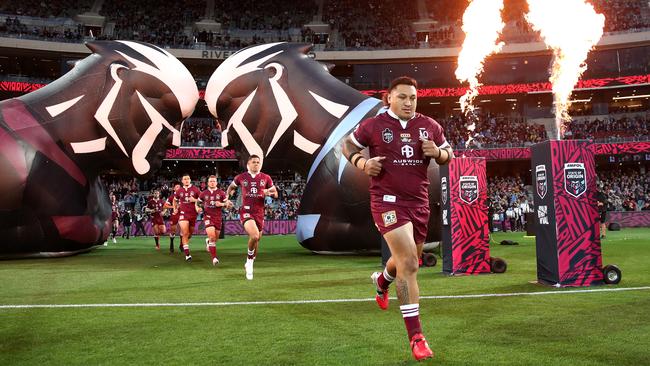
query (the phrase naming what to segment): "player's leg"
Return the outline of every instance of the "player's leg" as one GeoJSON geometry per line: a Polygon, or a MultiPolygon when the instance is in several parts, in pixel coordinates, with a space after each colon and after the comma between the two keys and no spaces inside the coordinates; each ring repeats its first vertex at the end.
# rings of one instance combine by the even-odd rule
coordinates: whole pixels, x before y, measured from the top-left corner
{"type": "Polygon", "coordinates": [[[216,244],[219,233],[213,225],[209,225],[211,226],[206,227],[206,232],[208,239],[208,250],[211,256],[213,265],[217,265],[219,262],[216,252],[216,244]]]}
{"type": "Polygon", "coordinates": [[[412,222],[408,223],[390,231],[384,234],[386,240],[390,249],[396,268],[396,275],[395,282],[398,299],[400,303],[400,307],[407,331],[410,344],[414,356],[417,360],[432,357],[433,354],[422,334],[422,329],[419,317],[419,287],[417,281],[418,263],[418,259],[422,252],[423,244],[420,243],[416,245],[414,237],[414,230],[412,222]]]}
{"type": "Polygon", "coordinates": [[[244,228],[248,235],[249,236],[247,258],[245,266],[246,276],[247,279],[252,280],[253,278],[253,265],[256,255],[256,253],[261,235],[255,220],[251,218],[244,222],[244,228]]]}
{"type": "Polygon", "coordinates": [[[185,254],[186,261],[191,262],[192,258],[190,252],[189,242],[190,234],[190,221],[185,219],[183,220],[179,220],[178,225],[180,226],[181,236],[181,243],[182,249],[185,254]]]}

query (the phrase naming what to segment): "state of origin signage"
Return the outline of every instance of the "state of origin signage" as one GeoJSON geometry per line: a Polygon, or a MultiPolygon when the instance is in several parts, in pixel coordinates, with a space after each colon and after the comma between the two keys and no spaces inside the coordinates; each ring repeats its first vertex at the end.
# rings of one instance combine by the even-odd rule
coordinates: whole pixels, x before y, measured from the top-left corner
{"type": "Polygon", "coordinates": [[[602,283],[603,278],[597,207],[596,202],[596,180],[594,154],[589,142],[576,140],[557,140],[543,142],[532,146],[531,171],[535,189],[534,196],[536,223],[537,276],[540,283],[558,286],[588,286],[602,283]]]}

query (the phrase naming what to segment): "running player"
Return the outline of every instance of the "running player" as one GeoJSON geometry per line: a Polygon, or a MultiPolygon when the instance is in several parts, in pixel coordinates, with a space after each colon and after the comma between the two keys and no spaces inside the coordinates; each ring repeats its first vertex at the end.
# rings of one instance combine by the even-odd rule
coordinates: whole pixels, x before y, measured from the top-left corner
{"type": "Polygon", "coordinates": [[[227,190],[227,197],[229,197],[236,191],[238,186],[242,188],[242,204],[239,211],[242,224],[249,237],[248,244],[248,252],[245,267],[246,279],[253,280],[253,264],[257,254],[259,244],[262,234],[264,222],[264,203],[266,195],[277,198],[278,194],[277,190],[270,176],[260,171],[261,167],[261,161],[258,155],[251,155],[247,162],[248,171],[237,175],[227,190]]]}
{"type": "MultiPolygon", "coordinates": [[[[163,207],[165,209],[171,210],[172,212],[169,219],[170,226],[169,235],[170,243],[169,250],[170,254],[174,254],[174,239],[177,231],[178,221],[179,214],[173,211],[174,206],[174,194],[181,188],[181,184],[177,182],[173,182],[173,191],[168,198],[163,207]]],[[[183,252],[182,247],[180,249],[181,254],[183,252]]]]}
{"type": "Polygon", "coordinates": [[[181,231],[181,242],[183,250],[185,254],[185,258],[187,262],[192,262],[192,257],[190,253],[189,241],[193,233],[199,209],[196,204],[201,191],[197,187],[192,185],[191,179],[189,174],[184,174],[182,177],[182,187],[177,190],[174,195],[174,213],[179,213],[178,221],[181,231]]]}
{"type": "Polygon", "coordinates": [[[119,218],[120,218],[118,206],[114,193],[111,193],[109,197],[111,204],[111,230],[110,237],[112,238],[112,242],[116,244],[116,235],[119,228],[119,218]]]}
{"type": "Polygon", "coordinates": [[[207,236],[207,246],[211,256],[213,265],[216,266],[219,262],[216,252],[216,244],[220,234],[223,214],[222,207],[229,207],[233,204],[228,200],[225,192],[217,187],[217,178],[214,174],[208,177],[207,189],[202,192],[199,197],[199,206],[203,206],[203,219],[207,236]]]}
{"type": "Polygon", "coordinates": [[[145,210],[151,217],[152,221],[152,228],[154,233],[155,245],[156,250],[160,250],[160,242],[159,244],[160,235],[165,235],[166,229],[162,216],[162,212],[164,205],[164,201],[160,197],[160,190],[153,190],[153,196],[148,202],[147,206],[145,210]]]}
{"type": "Polygon", "coordinates": [[[442,127],[434,120],[416,112],[417,98],[417,82],[409,77],[399,77],[391,82],[387,99],[390,108],[386,112],[362,121],[356,130],[346,138],[343,144],[343,153],[352,165],[370,175],[371,212],[375,224],[386,241],[392,254],[383,273],[375,272],[371,277],[377,289],[376,301],[382,310],[388,307],[388,289],[391,282],[395,281],[400,307],[407,331],[413,356],[417,360],[434,357],[424,337],[419,318],[419,289],[417,281],[418,263],[426,236],[430,211],[429,206],[427,168],[432,157],[440,165],[449,163],[453,156],[450,145],[445,139],[442,127]],[[368,146],[370,159],[363,158],[360,151],[368,146]]]}

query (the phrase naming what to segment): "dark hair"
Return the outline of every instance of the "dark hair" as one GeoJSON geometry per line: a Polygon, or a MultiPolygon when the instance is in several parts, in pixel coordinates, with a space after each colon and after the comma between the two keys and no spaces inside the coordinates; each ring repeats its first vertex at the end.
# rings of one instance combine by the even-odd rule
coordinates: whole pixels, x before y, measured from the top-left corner
{"type": "Polygon", "coordinates": [[[183,173],[181,177],[182,177],[186,176],[191,177],[189,173],[187,172],[185,173],[183,173]]]}
{"type": "Polygon", "coordinates": [[[177,185],[182,185],[181,182],[177,181],[174,181],[172,185],[172,187],[176,186],[177,185]]]}
{"type": "Polygon", "coordinates": [[[217,176],[215,175],[210,175],[209,177],[208,175],[208,180],[212,178],[218,179],[217,178],[217,176]]]}
{"type": "Polygon", "coordinates": [[[390,93],[393,89],[399,85],[408,85],[413,86],[417,89],[418,88],[417,81],[414,79],[410,77],[406,76],[401,76],[392,80],[388,89],[388,93],[390,93]]]}
{"type": "Polygon", "coordinates": [[[250,155],[248,159],[248,161],[252,161],[251,160],[256,158],[261,160],[259,156],[255,154],[251,155],[250,155]]]}

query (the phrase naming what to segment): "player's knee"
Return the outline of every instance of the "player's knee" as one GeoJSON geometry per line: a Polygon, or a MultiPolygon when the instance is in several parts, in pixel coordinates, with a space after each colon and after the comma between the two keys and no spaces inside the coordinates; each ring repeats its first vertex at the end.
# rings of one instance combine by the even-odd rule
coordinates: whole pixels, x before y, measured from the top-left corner
{"type": "Polygon", "coordinates": [[[404,258],[400,261],[399,266],[401,268],[398,268],[402,275],[407,275],[405,276],[412,275],[416,273],[417,273],[418,267],[418,261],[417,257],[413,257],[409,256],[408,258],[404,258]]]}

